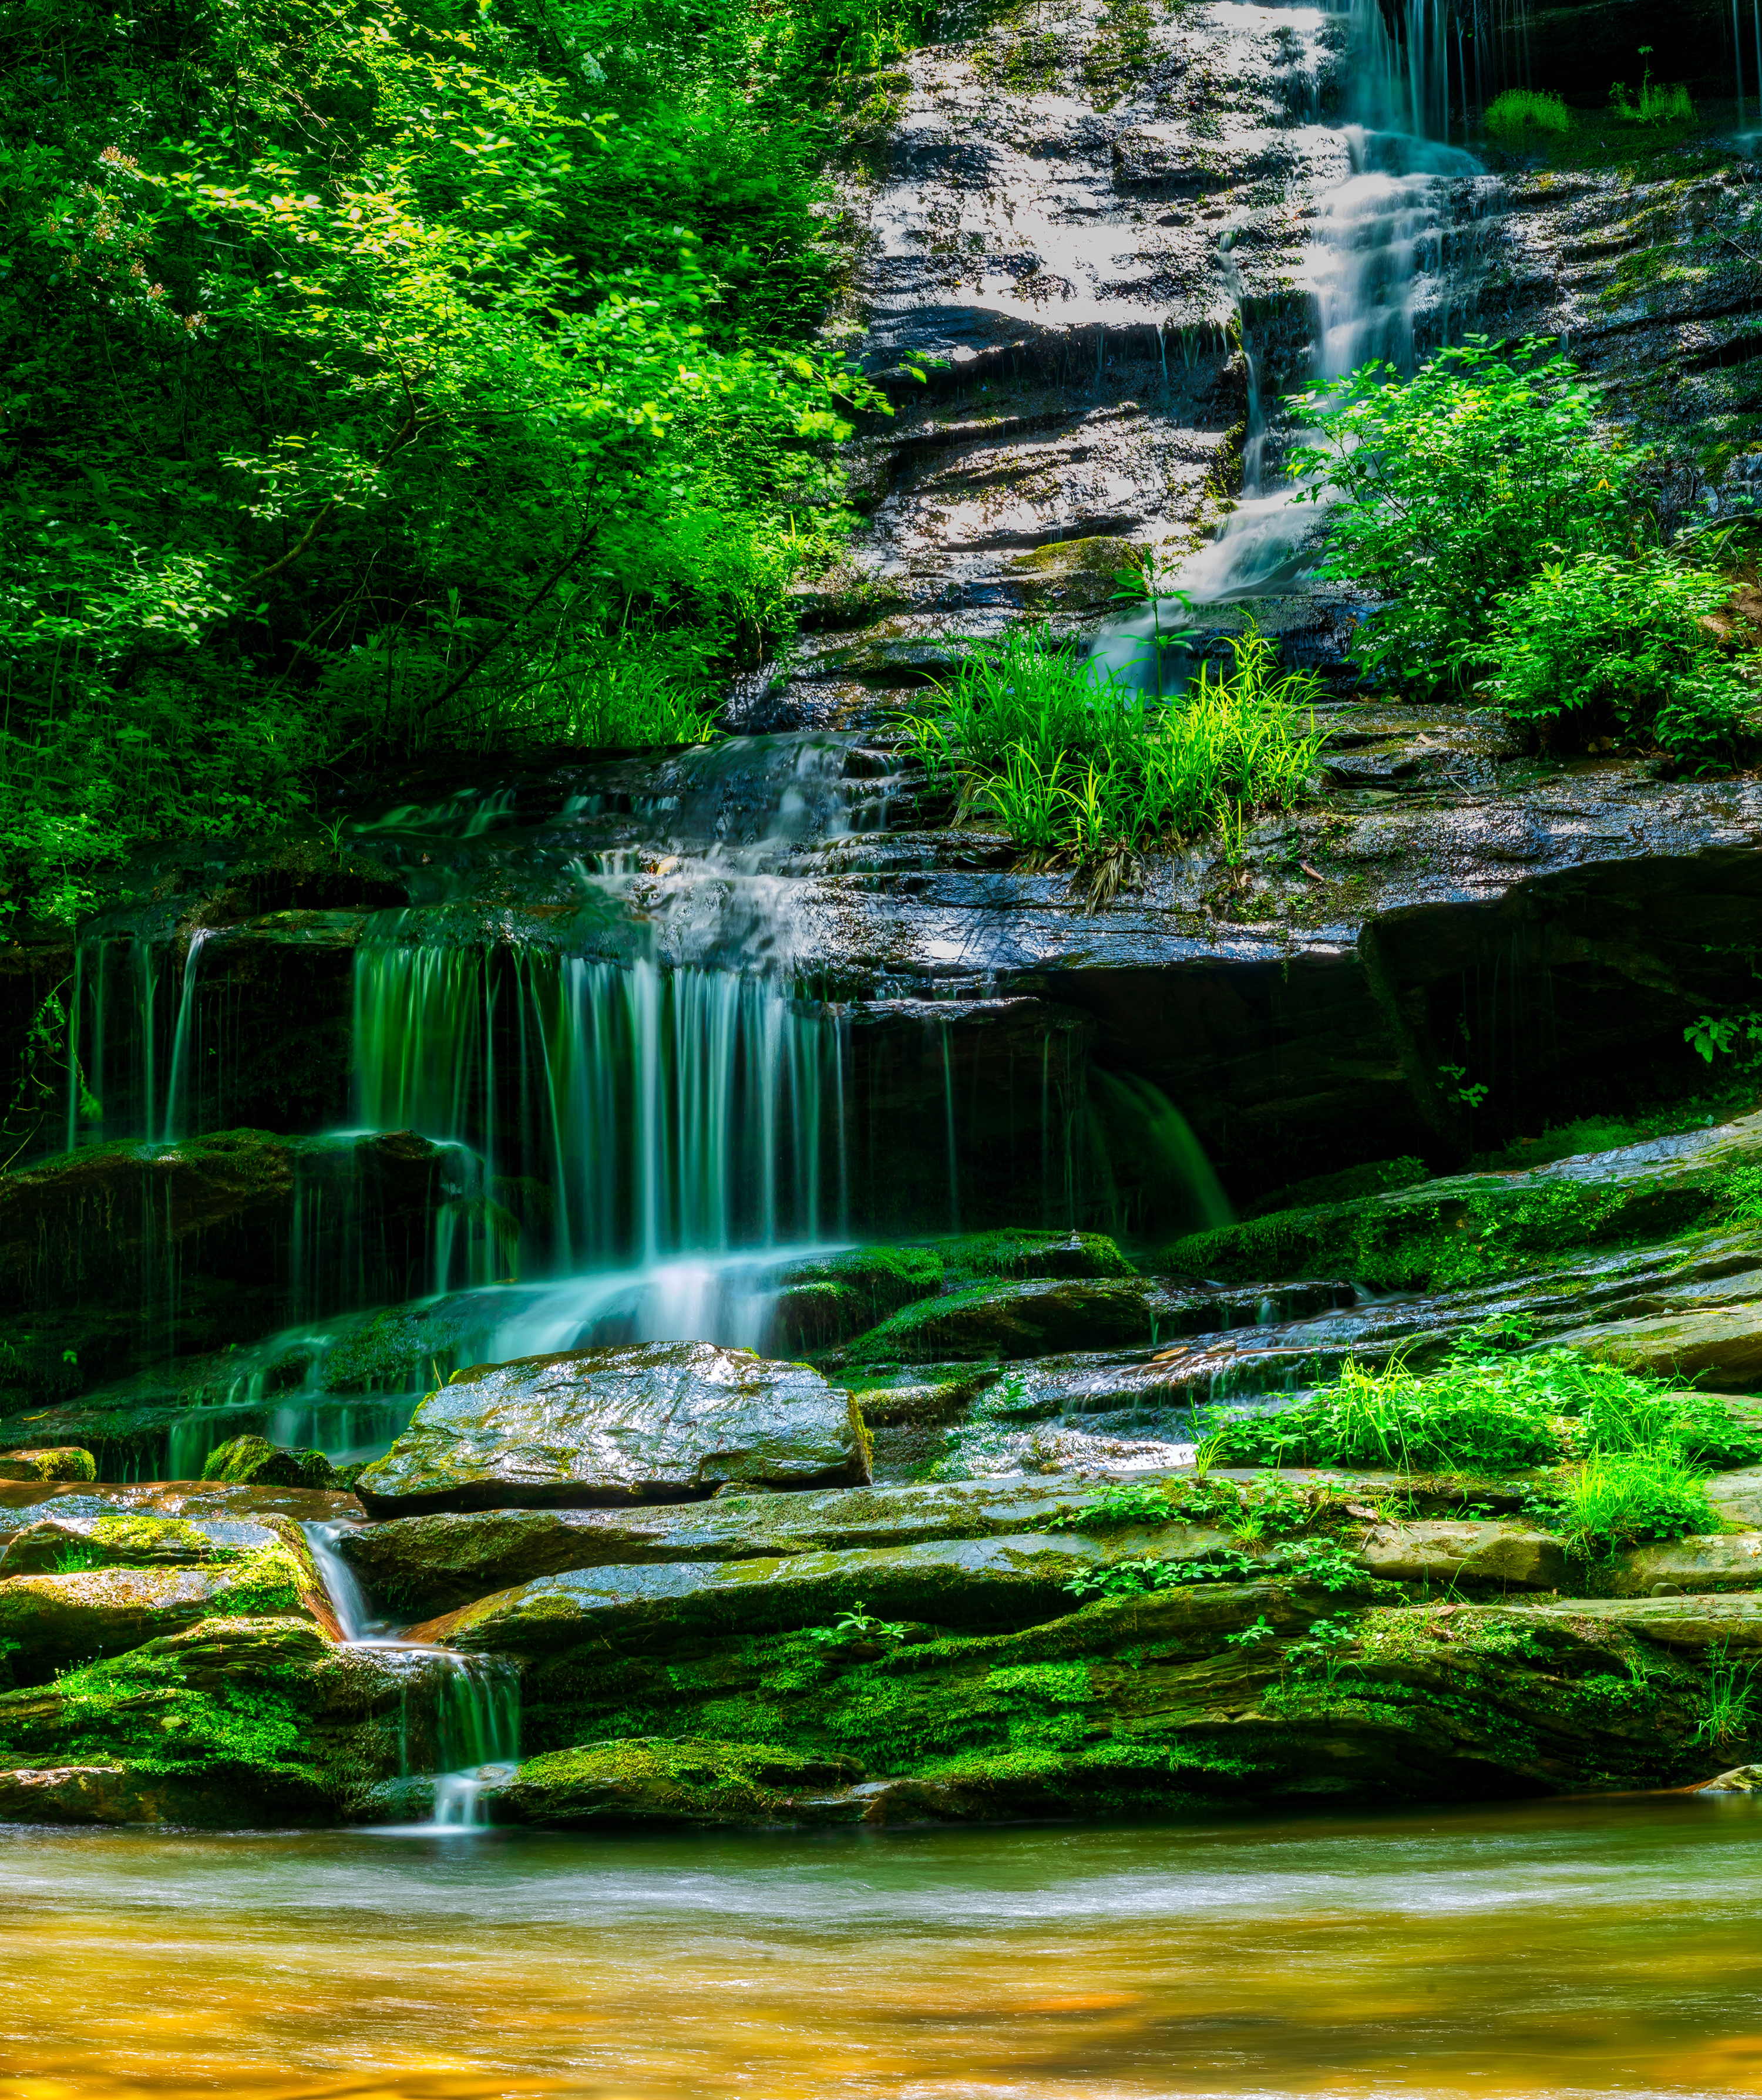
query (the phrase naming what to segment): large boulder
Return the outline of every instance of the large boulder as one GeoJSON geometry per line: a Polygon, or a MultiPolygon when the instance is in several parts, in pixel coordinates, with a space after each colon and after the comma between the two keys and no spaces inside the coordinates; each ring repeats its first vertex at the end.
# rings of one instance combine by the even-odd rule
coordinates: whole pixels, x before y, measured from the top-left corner
{"type": "Polygon", "coordinates": [[[602,1825],[693,1827],[788,1822],[801,1820],[799,1801],[862,1779],[862,1767],[850,1757],[691,1737],[632,1738],[587,1744],[539,1756],[520,1766],[490,1793],[493,1820],[549,1828],[577,1829],[602,1825]]]}
{"type": "Polygon", "coordinates": [[[1376,1526],[1365,1538],[1358,1557],[1360,1566],[1380,1580],[1448,1590],[1460,1584],[1505,1590],[1555,1590],[1564,1586],[1569,1576],[1566,1555],[1560,1538],[1521,1524],[1469,1520],[1421,1521],[1376,1526]]]}
{"type": "Polygon", "coordinates": [[[241,1485],[289,1487],[329,1490],[337,1485],[336,1470],[323,1451],[276,1446],[262,1436],[245,1434],[217,1447],[203,1463],[202,1480],[241,1485]]]}
{"type": "Polygon", "coordinates": [[[465,1370],[425,1401],[389,1453],[360,1475],[355,1493],[373,1515],[399,1515],[426,1510],[576,1507],[695,1499],[731,1482],[779,1489],[863,1484],[869,1479],[868,1440],[855,1400],[810,1369],[704,1343],[661,1343],[579,1351],[465,1370]]]}

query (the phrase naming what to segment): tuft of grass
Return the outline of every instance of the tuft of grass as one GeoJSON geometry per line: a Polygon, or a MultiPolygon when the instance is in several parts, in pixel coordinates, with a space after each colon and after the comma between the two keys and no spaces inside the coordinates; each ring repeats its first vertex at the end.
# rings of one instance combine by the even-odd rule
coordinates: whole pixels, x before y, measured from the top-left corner
{"type": "Polygon", "coordinates": [[[1756,1665],[1733,1661],[1727,1649],[1718,1650],[1710,1665],[1708,1687],[1703,1697],[1694,1740],[1723,1751],[1731,1743],[1747,1740],[1754,1727],[1753,1694],[1756,1665]]]}
{"type": "Polygon", "coordinates": [[[1486,110],[1483,121],[1486,130],[1503,138],[1532,129],[1558,135],[1567,134],[1572,126],[1571,112],[1558,95],[1521,88],[1505,90],[1486,110]]]}
{"type": "Polygon", "coordinates": [[[1305,794],[1324,739],[1301,715],[1320,690],[1314,673],[1279,671],[1276,646],[1253,629],[1232,641],[1232,667],[1203,666],[1186,694],[1155,702],[1080,661],[1075,645],[1042,627],[1016,630],[995,647],[971,653],[939,695],[938,709],[912,720],[912,744],[934,783],[959,795],[959,815],[982,810],[1001,821],[1031,866],[1073,865],[1091,871],[1091,902],[1104,902],[1128,876],[1134,854],[1241,822],[1248,812],[1287,807],[1305,794]]]}
{"type": "Polygon", "coordinates": [[[1461,1468],[1498,1472],[1625,1454],[1667,1454],[1679,1466],[1744,1464],[1762,1456],[1762,1440],[1714,1396],[1686,1391],[1561,1348],[1504,1355],[1470,1340],[1430,1374],[1414,1374],[1400,1358],[1376,1370],[1349,1360],[1336,1380],[1281,1413],[1256,1415],[1212,1414],[1205,1425],[1217,1445],[1217,1463],[1358,1467],[1408,1471],[1461,1468]]]}
{"type": "Polygon", "coordinates": [[[1594,1453],[1562,1476],[1558,1489],[1535,1508],[1562,1533],[1569,1549],[1587,1560],[1645,1542],[1670,1540],[1716,1529],[1718,1521],[1704,1491],[1705,1474],[1668,1445],[1594,1453]]]}

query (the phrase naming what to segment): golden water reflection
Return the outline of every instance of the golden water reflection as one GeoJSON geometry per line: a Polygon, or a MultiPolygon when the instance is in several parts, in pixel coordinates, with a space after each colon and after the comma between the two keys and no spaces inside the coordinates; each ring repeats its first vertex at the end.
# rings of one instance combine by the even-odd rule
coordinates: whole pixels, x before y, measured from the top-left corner
{"type": "Polygon", "coordinates": [[[1739,1800],[1535,1806],[1354,1821],[802,1838],[438,1838],[333,1833],[223,1838],[33,1832],[0,1835],[0,2097],[13,2100],[156,2100],[186,2094],[458,2100],[561,2093],[615,2100],[1196,2100],[1204,2095],[1504,2100],[1505,2096],[1762,2093],[1762,1804],[1739,1800]]]}

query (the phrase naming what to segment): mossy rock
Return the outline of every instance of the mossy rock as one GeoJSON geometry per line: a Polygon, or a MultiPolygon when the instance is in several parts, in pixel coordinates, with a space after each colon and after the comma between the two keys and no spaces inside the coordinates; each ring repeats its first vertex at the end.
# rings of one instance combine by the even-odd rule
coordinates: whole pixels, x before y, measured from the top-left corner
{"type": "Polygon", "coordinates": [[[1150,1267],[1179,1277],[1235,1283],[1310,1277],[1349,1277],[1376,1290],[1407,1290],[1465,1286],[1568,1258],[1578,1251],[1632,1240],[1663,1240],[1725,1220],[1753,1219],[1762,1187],[1762,1114],[1712,1129],[1644,1142],[1601,1154],[1580,1154],[1526,1172],[1460,1175],[1347,1202],[1293,1207],[1186,1237],[1167,1247],[1150,1267]]]}
{"type": "Polygon", "coordinates": [[[97,1480],[96,1464],[93,1454],[82,1446],[14,1449],[0,1455],[0,1481],[90,1482],[97,1480]]]}
{"type": "Polygon", "coordinates": [[[262,1436],[248,1435],[235,1438],[212,1450],[204,1465],[201,1480],[235,1485],[331,1489],[338,1485],[335,1470],[325,1454],[316,1449],[299,1450],[275,1445],[262,1436]]]}
{"type": "Polygon", "coordinates": [[[793,1355],[828,1348],[866,1330],[907,1304],[934,1295],[943,1285],[944,1264],[941,1253],[930,1249],[878,1246],[846,1250],[793,1264],[775,1279],[779,1291],[772,1317],[771,1347],[778,1354],[793,1355]]]}
{"type": "Polygon", "coordinates": [[[103,1517],[82,1526],[48,1518],[15,1533],[0,1555],[0,1580],[18,1575],[64,1573],[109,1567],[136,1568],[207,1567],[238,1560],[240,1548],[220,1546],[193,1523],[179,1519],[131,1513],[103,1517]]]}
{"type": "Polygon", "coordinates": [[[1045,1355],[1142,1345],[1155,1340],[1159,1328],[1154,1289],[1139,1277],[1047,1277],[1018,1283],[978,1286],[909,1306],[858,1339],[843,1359],[851,1365],[996,1360],[1015,1361],[1045,1355]]]}
{"type": "Polygon", "coordinates": [[[405,1710],[417,1710],[407,1665],[370,1650],[338,1648],[304,1617],[210,1618],[109,1659],[64,1671],[54,1682],[0,1696],[0,1820],[241,1827],[274,1821],[335,1822],[364,1786],[397,1772],[405,1710]]]}
{"type": "Polygon", "coordinates": [[[335,1638],[336,1624],[303,1536],[290,1520],[273,1516],[264,1520],[270,1538],[228,1559],[198,1565],[109,1565],[8,1577],[0,1586],[0,1653],[10,1656],[15,1682],[34,1683],[73,1661],[120,1656],[157,1638],[178,1633],[206,1620],[226,1617],[295,1617],[308,1621],[325,1636],[335,1638]]]}
{"type": "Polygon", "coordinates": [[[1130,1277],[1138,1273],[1110,1237],[1095,1233],[1056,1233],[1013,1228],[945,1238],[930,1243],[943,1260],[946,1286],[952,1290],[983,1279],[1097,1278],[1130,1277]]]}
{"type": "Polygon", "coordinates": [[[849,1785],[863,1774],[855,1758],[744,1743],[731,1744],[699,1736],[655,1736],[584,1744],[529,1759],[491,1798],[494,1820],[559,1829],[611,1825],[691,1827],[752,1824],[795,1820],[797,1796],[849,1785]]]}

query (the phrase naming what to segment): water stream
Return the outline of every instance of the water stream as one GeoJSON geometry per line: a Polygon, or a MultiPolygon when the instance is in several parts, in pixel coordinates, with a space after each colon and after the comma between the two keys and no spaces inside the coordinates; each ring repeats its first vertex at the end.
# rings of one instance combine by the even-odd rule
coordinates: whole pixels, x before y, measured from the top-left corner
{"type": "Polygon", "coordinates": [[[304,2100],[1580,2100],[1610,2093],[1680,2100],[1762,2091],[1762,1810],[1752,1801],[1524,1805],[1299,1823],[781,1837],[490,1834],[462,1846],[435,1829],[403,1836],[0,1831],[0,1960],[8,2063],[34,2093],[109,2100],[206,2093],[304,2100]]]}

